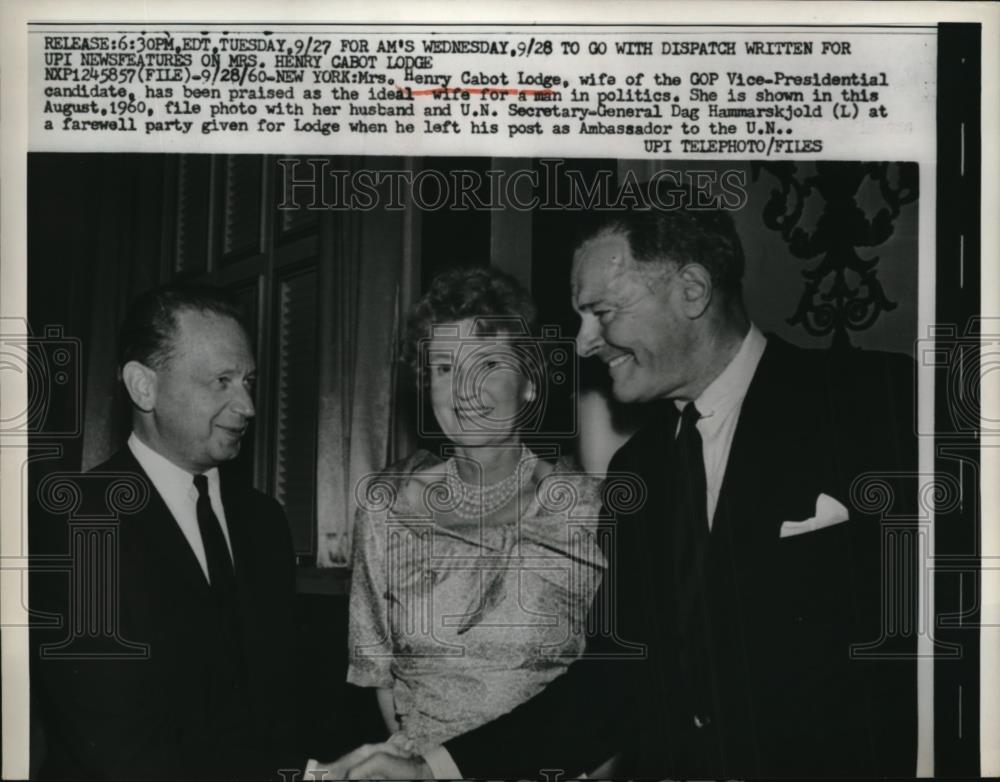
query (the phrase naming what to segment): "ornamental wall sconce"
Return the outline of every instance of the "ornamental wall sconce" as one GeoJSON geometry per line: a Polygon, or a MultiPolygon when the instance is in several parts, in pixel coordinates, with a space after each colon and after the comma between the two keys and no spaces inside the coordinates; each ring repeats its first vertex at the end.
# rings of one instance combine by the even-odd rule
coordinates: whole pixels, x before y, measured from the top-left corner
{"type": "Polygon", "coordinates": [[[815,174],[801,177],[796,163],[753,163],[751,169],[755,182],[764,171],[778,181],[763,211],[763,221],[768,228],[780,232],[794,258],[815,264],[801,272],[806,284],[796,310],[786,321],[791,325],[801,325],[811,336],[832,336],[832,348],[845,349],[852,347],[849,332],[869,330],[882,313],[894,310],[897,304],[889,299],[877,274],[879,256],[864,258],[858,255],[859,248],[875,248],[887,241],[894,233],[894,223],[902,208],[919,197],[918,168],[915,163],[871,163],[815,162],[815,174]],[[858,202],[859,191],[869,183],[876,187],[884,204],[870,217],[858,202]],[[802,223],[807,202],[813,194],[823,199],[822,211],[814,225],[807,229],[802,223]]]}

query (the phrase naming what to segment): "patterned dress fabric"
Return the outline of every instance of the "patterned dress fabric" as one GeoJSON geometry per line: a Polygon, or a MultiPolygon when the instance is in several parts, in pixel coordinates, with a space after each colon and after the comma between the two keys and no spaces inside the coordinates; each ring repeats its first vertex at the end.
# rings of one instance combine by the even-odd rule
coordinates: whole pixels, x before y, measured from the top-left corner
{"type": "Polygon", "coordinates": [[[596,537],[600,506],[600,481],[559,463],[520,504],[515,522],[497,525],[477,521],[441,526],[431,508],[446,506],[444,481],[431,483],[415,504],[404,490],[415,467],[434,463],[434,457],[422,452],[359,486],[350,610],[348,682],[362,687],[391,688],[402,733],[418,753],[502,715],[530,698],[558,676],[584,651],[586,617],[606,564],[596,537]]]}

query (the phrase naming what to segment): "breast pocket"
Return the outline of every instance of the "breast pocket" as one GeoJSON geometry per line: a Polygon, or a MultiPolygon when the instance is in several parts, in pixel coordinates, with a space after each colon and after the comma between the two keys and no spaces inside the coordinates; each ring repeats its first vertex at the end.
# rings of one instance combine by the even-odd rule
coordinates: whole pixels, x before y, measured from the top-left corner
{"type": "Polygon", "coordinates": [[[856,532],[858,521],[850,520],[779,539],[776,545],[776,568],[783,582],[779,600],[784,610],[784,623],[798,632],[813,635],[818,638],[831,638],[839,634],[839,628],[849,622],[852,612],[859,608],[855,604],[855,563],[859,555],[856,532]]]}

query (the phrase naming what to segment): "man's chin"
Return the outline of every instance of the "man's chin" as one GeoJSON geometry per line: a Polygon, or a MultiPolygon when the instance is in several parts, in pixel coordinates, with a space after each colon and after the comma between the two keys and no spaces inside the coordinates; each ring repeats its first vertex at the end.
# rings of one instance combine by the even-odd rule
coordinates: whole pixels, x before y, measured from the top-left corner
{"type": "Polygon", "coordinates": [[[239,455],[241,448],[241,441],[237,440],[234,442],[220,444],[214,449],[212,455],[216,463],[222,463],[234,459],[239,455]]]}
{"type": "Polygon", "coordinates": [[[639,390],[632,384],[622,381],[615,380],[612,384],[611,392],[615,400],[620,403],[629,404],[643,401],[640,397],[639,390]]]}

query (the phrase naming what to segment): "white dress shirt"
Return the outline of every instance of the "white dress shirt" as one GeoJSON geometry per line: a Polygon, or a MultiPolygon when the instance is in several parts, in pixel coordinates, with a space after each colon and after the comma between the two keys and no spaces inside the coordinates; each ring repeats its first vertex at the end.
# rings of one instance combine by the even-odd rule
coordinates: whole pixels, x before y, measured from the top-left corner
{"type": "MultiPolygon", "coordinates": [[[[208,580],[209,574],[205,551],[198,523],[196,506],[198,494],[193,481],[194,475],[176,465],[147,445],[133,432],[128,441],[129,448],[159,494],[185,537],[208,580]]],[[[218,469],[213,468],[204,473],[207,479],[210,503],[221,526],[223,535],[232,559],[232,549],[222,502],[218,469]]]]}
{"type": "MultiPolygon", "coordinates": [[[[737,353],[720,375],[716,377],[694,402],[701,416],[696,423],[702,442],[706,479],[707,517],[711,528],[734,435],[743,402],[766,346],[766,338],[756,325],[752,324],[737,353]]],[[[435,779],[460,779],[462,775],[450,754],[443,746],[436,746],[423,755],[435,779]]],[[[677,409],[682,410],[688,402],[676,401],[677,409]]]]}
{"type": "MultiPolygon", "coordinates": [[[[711,529],[729,455],[743,402],[766,346],[766,338],[755,324],[751,324],[738,352],[728,365],[710,384],[694,402],[701,416],[696,423],[702,442],[706,481],[707,518],[711,529]]],[[[675,404],[679,410],[683,410],[687,403],[677,400],[675,404]]]]}

